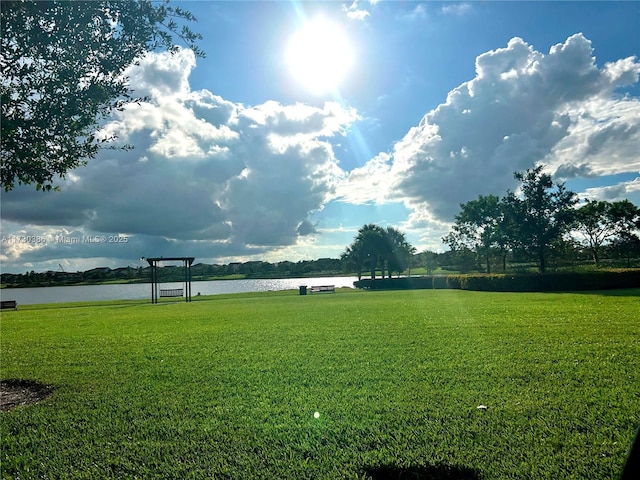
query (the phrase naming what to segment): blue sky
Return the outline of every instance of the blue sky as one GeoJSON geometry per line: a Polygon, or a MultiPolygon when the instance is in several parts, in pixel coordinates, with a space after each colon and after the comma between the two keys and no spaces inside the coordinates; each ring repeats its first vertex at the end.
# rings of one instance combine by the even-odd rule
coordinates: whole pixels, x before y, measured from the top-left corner
{"type": "MultiPolygon", "coordinates": [[[[443,250],[442,239],[461,203],[489,193],[500,195],[516,187],[512,174],[540,163],[582,197],[616,200],[626,198],[640,206],[640,60],[640,4],[633,2],[224,2],[206,1],[171,2],[196,14],[206,58],[195,58],[188,49],[173,57],[157,52],[128,73],[133,89],[152,98],[148,103],[125,110],[107,121],[104,130],[137,147],[131,152],[106,151],[61,183],[62,192],[43,193],[24,186],[2,195],[2,271],[64,269],[71,271],[101,266],[137,266],[141,256],[193,256],[205,263],[251,260],[294,260],[339,256],[365,222],[397,226],[418,249],[443,250]],[[291,38],[304,45],[303,33],[319,23],[333,34],[305,47],[317,59],[339,37],[338,51],[327,54],[329,65],[309,79],[295,69],[304,59],[291,59],[291,38]],[[320,90],[311,87],[347,53],[352,54],[341,81],[320,90]],[[96,235],[105,240],[96,244],[81,241],[96,235]]],[[[303,67],[308,72],[321,63],[320,59],[303,67]]]]}

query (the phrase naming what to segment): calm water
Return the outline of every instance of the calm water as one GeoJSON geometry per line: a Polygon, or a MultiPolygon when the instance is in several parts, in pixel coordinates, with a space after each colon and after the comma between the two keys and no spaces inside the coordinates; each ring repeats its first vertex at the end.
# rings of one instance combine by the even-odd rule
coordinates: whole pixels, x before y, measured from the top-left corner
{"type": "MultiPolygon", "coordinates": [[[[30,304],[109,300],[151,299],[151,284],[143,284],[75,286],[8,289],[1,289],[0,294],[2,300],[16,300],[19,305],[30,304]]],[[[198,294],[207,295],[264,291],[297,290],[300,285],[333,285],[337,287],[352,287],[356,277],[324,277],[320,278],[266,279],[208,281],[192,282],[192,298],[198,294]]],[[[183,288],[184,283],[161,283],[159,289],[183,288]]]]}

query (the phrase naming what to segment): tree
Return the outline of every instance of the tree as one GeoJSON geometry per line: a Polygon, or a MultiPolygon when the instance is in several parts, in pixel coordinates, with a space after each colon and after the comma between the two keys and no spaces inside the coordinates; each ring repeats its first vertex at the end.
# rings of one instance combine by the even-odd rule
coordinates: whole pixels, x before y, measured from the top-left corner
{"type": "Polygon", "coordinates": [[[616,236],[632,236],[640,230],[640,209],[628,200],[621,200],[623,201],[613,202],[611,206],[611,213],[610,213],[616,224],[616,236]]]}
{"type": "Polygon", "coordinates": [[[425,266],[426,271],[427,275],[432,275],[434,271],[438,265],[438,253],[430,251],[426,251],[419,254],[420,264],[425,266]]]}
{"type": "Polygon", "coordinates": [[[355,269],[360,280],[363,269],[368,268],[372,279],[376,277],[376,269],[380,266],[383,279],[385,276],[385,265],[389,265],[389,277],[392,271],[400,272],[404,270],[416,249],[406,241],[405,235],[392,227],[388,227],[386,230],[374,224],[367,224],[360,228],[354,241],[341,256],[342,261],[355,269]]]}
{"type": "Polygon", "coordinates": [[[584,236],[583,244],[591,253],[595,264],[599,265],[602,249],[607,243],[618,237],[629,238],[632,233],[640,224],[640,209],[627,200],[615,202],[599,201],[593,200],[586,203],[576,210],[574,228],[584,236]]]}
{"type": "Polygon", "coordinates": [[[544,273],[547,266],[546,262],[550,248],[567,232],[573,220],[574,206],[578,201],[575,193],[566,189],[564,183],[557,183],[552,180],[551,176],[542,172],[544,166],[541,165],[533,169],[529,169],[525,172],[515,172],[514,177],[521,182],[521,197],[509,191],[505,200],[509,213],[513,220],[509,234],[513,242],[529,255],[536,259],[540,273],[544,273]]]}
{"type": "Polygon", "coordinates": [[[472,251],[465,247],[462,247],[457,249],[446,251],[438,255],[438,262],[443,270],[448,270],[464,272],[464,273],[479,269],[477,262],[477,255],[472,251]]]}
{"type": "Polygon", "coordinates": [[[350,272],[355,271],[359,280],[361,280],[363,270],[364,260],[362,257],[362,250],[355,243],[352,245],[347,247],[345,251],[341,254],[340,259],[343,264],[343,269],[350,272]]]}
{"type": "Polygon", "coordinates": [[[637,234],[623,232],[613,240],[611,245],[613,252],[626,259],[626,265],[629,269],[631,266],[631,258],[640,256],[640,238],[637,234]]]}
{"type": "Polygon", "coordinates": [[[202,37],[183,23],[196,20],[192,14],[178,7],[168,7],[168,0],[159,4],[150,0],[48,1],[2,1],[0,67],[3,74],[0,84],[1,108],[1,167],[0,184],[6,192],[18,184],[35,184],[37,189],[51,190],[58,178],[64,178],[67,172],[94,158],[100,148],[113,145],[114,138],[101,138],[97,133],[101,121],[114,111],[121,110],[129,103],[141,100],[133,98],[124,69],[136,63],[146,52],[165,47],[174,52],[178,49],[173,43],[173,38],[178,37],[200,57],[204,54],[194,43],[202,37]]]}
{"type": "Polygon", "coordinates": [[[455,222],[450,233],[442,239],[453,250],[469,249],[484,259],[487,273],[491,273],[491,256],[496,251],[503,252],[503,269],[505,268],[506,246],[505,235],[503,227],[505,214],[503,204],[497,196],[493,195],[484,196],[480,195],[477,199],[461,204],[461,212],[455,216],[455,222]]]}
{"type": "Polygon", "coordinates": [[[360,229],[354,245],[357,249],[361,250],[360,255],[361,257],[369,267],[371,279],[375,279],[376,271],[377,266],[385,247],[383,239],[384,230],[380,227],[374,224],[367,224],[360,229]]]}
{"type": "Polygon", "coordinates": [[[416,253],[416,249],[406,240],[405,234],[392,227],[388,227],[384,233],[383,237],[386,247],[384,252],[387,256],[388,275],[390,279],[393,272],[401,273],[407,269],[411,260],[412,256],[416,253]]]}

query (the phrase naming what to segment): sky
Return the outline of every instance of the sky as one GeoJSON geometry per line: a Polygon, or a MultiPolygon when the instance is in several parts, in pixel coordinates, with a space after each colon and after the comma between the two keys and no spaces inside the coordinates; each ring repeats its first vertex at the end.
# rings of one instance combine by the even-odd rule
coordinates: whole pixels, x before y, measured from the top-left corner
{"type": "Polygon", "coordinates": [[[142,257],[195,256],[197,264],[259,260],[273,262],[339,257],[365,223],[397,227],[418,250],[445,251],[442,241],[462,203],[490,194],[501,195],[518,187],[512,173],[539,165],[583,199],[628,200],[640,206],[640,2],[422,2],[402,1],[258,2],[174,1],[170,3],[192,12],[199,21],[191,27],[204,36],[200,44],[207,58],[197,58],[187,48],[174,55],[156,51],[127,72],[136,95],[148,95],[149,101],[115,113],[102,127],[101,135],[115,134],[121,142],[136,146],[130,151],[105,150],[60,182],[60,192],[39,192],[29,185],[1,193],[2,272],[61,270],[77,271],[100,267],[145,266],[142,257]]]}

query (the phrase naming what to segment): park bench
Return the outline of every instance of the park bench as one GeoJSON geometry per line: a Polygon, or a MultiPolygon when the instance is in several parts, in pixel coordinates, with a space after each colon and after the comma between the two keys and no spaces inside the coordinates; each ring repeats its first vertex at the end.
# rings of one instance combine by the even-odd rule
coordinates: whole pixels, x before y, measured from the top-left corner
{"type": "Polygon", "coordinates": [[[17,301],[13,300],[4,300],[0,302],[0,309],[4,310],[5,309],[12,309],[17,310],[17,301]]]}
{"type": "Polygon", "coordinates": [[[315,293],[335,293],[335,286],[333,285],[325,285],[323,286],[314,286],[310,287],[310,291],[312,294],[315,293]]]}
{"type": "Polygon", "coordinates": [[[181,288],[179,289],[160,289],[160,297],[182,297],[183,295],[183,289],[181,288]]]}

